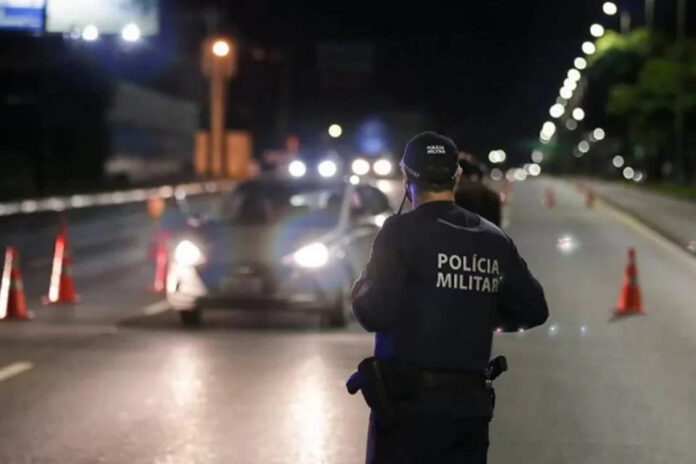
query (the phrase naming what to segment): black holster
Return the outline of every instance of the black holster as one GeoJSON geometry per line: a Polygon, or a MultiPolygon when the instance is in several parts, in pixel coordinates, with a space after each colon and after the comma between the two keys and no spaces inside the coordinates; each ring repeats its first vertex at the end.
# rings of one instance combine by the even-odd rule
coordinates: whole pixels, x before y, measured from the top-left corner
{"type": "Polygon", "coordinates": [[[386,426],[392,425],[398,421],[399,415],[397,405],[389,391],[387,376],[387,369],[384,363],[375,357],[365,358],[358,366],[358,370],[348,379],[346,386],[351,396],[360,390],[366,402],[375,414],[379,417],[381,422],[386,426]]]}
{"type": "Polygon", "coordinates": [[[374,357],[366,358],[358,366],[358,370],[348,379],[346,386],[348,391],[352,396],[360,390],[366,402],[379,419],[382,425],[389,426],[396,424],[403,414],[401,406],[402,402],[407,400],[422,388],[445,386],[464,388],[478,388],[477,384],[488,389],[493,407],[495,406],[495,394],[492,384],[497,377],[507,370],[507,363],[505,357],[499,356],[490,362],[485,372],[480,375],[474,374],[434,374],[406,367],[394,362],[381,360],[374,357]]]}

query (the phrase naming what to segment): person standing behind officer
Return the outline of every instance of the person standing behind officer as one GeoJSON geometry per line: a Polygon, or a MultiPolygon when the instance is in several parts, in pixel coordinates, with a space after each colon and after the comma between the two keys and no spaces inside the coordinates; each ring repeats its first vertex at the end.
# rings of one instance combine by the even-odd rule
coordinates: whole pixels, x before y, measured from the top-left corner
{"type": "MultiPolygon", "coordinates": [[[[549,317],[543,289],[530,272],[511,239],[494,224],[454,204],[453,189],[460,171],[457,163],[458,149],[450,139],[432,132],[425,132],[411,139],[406,146],[401,163],[408,197],[414,207],[414,211],[389,217],[375,239],[368,264],[353,288],[352,303],[356,319],[367,331],[376,332],[374,357],[364,361],[376,360],[388,392],[398,413],[396,420],[373,407],[370,419],[367,462],[371,464],[398,463],[486,463],[489,442],[488,429],[493,410],[492,392],[484,377],[491,353],[492,333],[499,327],[506,332],[542,325],[549,317]]],[[[369,397],[363,384],[363,396],[369,397]]]]}
{"type": "Polygon", "coordinates": [[[501,226],[501,202],[498,193],[486,186],[483,181],[484,173],[479,164],[468,154],[460,154],[459,164],[462,169],[462,173],[455,187],[454,195],[456,204],[468,210],[481,216],[499,227],[501,226]]]}

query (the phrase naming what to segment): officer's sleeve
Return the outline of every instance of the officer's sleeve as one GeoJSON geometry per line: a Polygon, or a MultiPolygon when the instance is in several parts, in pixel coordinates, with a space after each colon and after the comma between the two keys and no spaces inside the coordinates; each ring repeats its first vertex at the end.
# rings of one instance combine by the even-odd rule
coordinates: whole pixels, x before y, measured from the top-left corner
{"type": "Polygon", "coordinates": [[[510,258],[501,283],[500,296],[498,311],[499,325],[505,331],[515,331],[521,328],[527,329],[541,325],[548,319],[549,312],[543,289],[539,283],[530,272],[525,261],[519,254],[513,242],[510,239],[510,258]]]}
{"type": "Polygon", "coordinates": [[[406,273],[406,266],[402,255],[399,251],[399,233],[391,217],[385,223],[377,235],[373,244],[369,260],[360,277],[353,286],[351,298],[354,313],[359,323],[367,330],[373,332],[381,332],[390,330],[405,287],[406,273]]]}

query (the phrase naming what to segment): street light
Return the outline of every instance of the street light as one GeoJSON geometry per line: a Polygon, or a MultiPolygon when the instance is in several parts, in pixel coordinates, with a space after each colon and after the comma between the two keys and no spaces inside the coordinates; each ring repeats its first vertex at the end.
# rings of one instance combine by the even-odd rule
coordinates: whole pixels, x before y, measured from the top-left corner
{"type": "Polygon", "coordinates": [[[595,53],[596,49],[596,46],[591,42],[587,41],[582,44],[582,51],[587,55],[591,55],[595,53]]]}
{"type": "Polygon", "coordinates": [[[568,100],[573,97],[573,89],[572,89],[568,87],[563,87],[560,91],[560,96],[565,99],[568,100]]]}
{"type": "Polygon", "coordinates": [[[544,155],[542,151],[538,150],[534,150],[532,153],[531,157],[533,162],[538,164],[539,163],[543,162],[544,158],[544,155]]]}
{"type": "Polygon", "coordinates": [[[576,120],[578,121],[582,121],[585,117],[585,113],[583,109],[581,108],[575,108],[572,113],[572,117],[576,120]]]}
{"type": "Polygon", "coordinates": [[[550,108],[549,113],[553,118],[559,118],[564,114],[565,110],[564,106],[563,105],[556,103],[558,104],[555,104],[550,108]]]}
{"type": "Polygon", "coordinates": [[[541,132],[542,137],[549,139],[555,134],[556,130],[556,126],[553,122],[549,121],[546,121],[543,125],[541,132]]]}
{"type": "Polygon", "coordinates": [[[216,177],[235,175],[233,168],[234,166],[226,146],[226,116],[229,103],[228,96],[228,87],[229,81],[236,73],[236,43],[234,39],[222,37],[215,37],[204,40],[201,67],[202,73],[210,78],[210,105],[210,141],[207,145],[205,162],[201,170],[216,177]]]}
{"type": "Polygon", "coordinates": [[[230,51],[230,46],[228,42],[224,40],[218,40],[213,43],[212,47],[212,51],[215,56],[220,57],[225,57],[229,55],[230,51]]]}
{"type": "Polygon", "coordinates": [[[568,78],[569,79],[575,82],[579,81],[581,78],[581,74],[577,69],[573,68],[569,70],[567,74],[568,78]]]}
{"type": "Polygon", "coordinates": [[[129,42],[137,42],[141,37],[141,32],[139,27],[134,23],[129,23],[122,29],[121,34],[123,40],[129,42]]]}
{"type": "Polygon", "coordinates": [[[570,78],[568,78],[564,80],[563,86],[573,91],[577,88],[577,82],[574,80],[570,78]]]}
{"type": "Polygon", "coordinates": [[[603,4],[603,12],[608,15],[611,16],[615,15],[618,11],[618,8],[616,4],[610,1],[608,1],[603,4]]]}
{"type": "Polygon", "coordinates": [[[604,27],[602,25],[598,24],[592,24],[590,28],[590,33],[593,37],[598,38],[602,37],[604,35],[605,31],[604,27]]]}
{"type": "Polygon", "coordinates": [[[584,70],[587,66],[587,62],[584,58],[580,57],[579,57],[574,60],[574,66],[579,70],[584,70]]]}
{"type": "Polygon", "coordinates": [[[583,140],[578,145],[578,151],[579,151],[584,154],[588,152],[590,148],[590,144],[587,141],[583,140]]]}
{"type": "Polygon", "coordinates": [[[502,150],[492,150],[489,154],[489,161],[494,164],[496,164],[503,163],[506,159],[506,153],[502,150]]]}
{"type": "Polygon", "coordinates": [[[613,166],[618,169],[619,168],[623,167],[625,162],[624,158],[620,155],[615,155],[612,161],[613,166]]]}
{"type": "Polygon", "coordinates": [[[604,139],[606,134],[605,135],[605,131],[601,128],[596,128],[593,132],[593,134],[592,134],[595,140],[600,141],[604,139]]]}
{"type": "Polygon", "coordinates": [[[333,138],[337,138],[341,136],[343,132],[343,131],[342,127],[338,124],[333,124],[329,126],[328,130],[328,134],[333,138]]]}
{"type": "Polygon", "coordinates": [[[85,27],[82,32],[82,39],[86,41],[94,41],[98,39],[99,37],[99,33],[98,29],[95,25],[91,24],[85,27]]]}

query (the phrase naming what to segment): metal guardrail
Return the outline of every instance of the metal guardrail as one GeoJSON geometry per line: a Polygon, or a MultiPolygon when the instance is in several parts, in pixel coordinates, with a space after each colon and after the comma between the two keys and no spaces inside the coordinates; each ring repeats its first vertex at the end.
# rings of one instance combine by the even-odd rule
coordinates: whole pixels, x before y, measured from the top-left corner
{"type": "Polygon", "coordinates": [[[168,199],[173,197],[182,198],[189,196],[231,190],[237,182],[231,181],[209,181],[174,185],[166,185],[158,187],[115,191],[90,194],[80,194],[29,199],[12,202],[0,203],[0,217],[24,214],[30,214],[42,212],[54,212],[98,206],[107,206],[146,201],[153,197],[168,199]]]}

